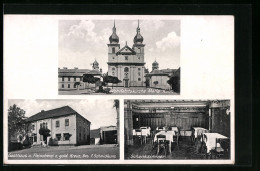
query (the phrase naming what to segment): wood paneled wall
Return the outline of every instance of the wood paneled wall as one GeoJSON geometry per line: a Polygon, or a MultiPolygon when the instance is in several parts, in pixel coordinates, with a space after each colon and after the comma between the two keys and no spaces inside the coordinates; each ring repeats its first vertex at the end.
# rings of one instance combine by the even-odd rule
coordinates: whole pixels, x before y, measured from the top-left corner
{"type": "Polygon", "coordinates": [[[156,113],[144,114],[133,113],[133,128],[136,129],[141,127],[142,126],[150,126],[152,130],[156,129],[157,127],[166,126],[175,126],[179,128],[181,130],[190,130],[192,126],[193,127],[195,126],[202,127],[208,129],[208,115],[205,113],[159,113],[161,114],[156,113]]]}

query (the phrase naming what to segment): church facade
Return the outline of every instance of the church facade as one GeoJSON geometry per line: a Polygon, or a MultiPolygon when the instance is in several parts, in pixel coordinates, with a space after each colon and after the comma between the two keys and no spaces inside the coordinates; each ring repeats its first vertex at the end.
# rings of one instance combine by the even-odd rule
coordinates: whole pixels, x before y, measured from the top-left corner
{"type": "Polygon", "coordinates": [[[144,50],[145,44],[143,44],[143,38],[141,34],[140,35],[139,20],[138,22],[138,26],[136,32],[137,32],[133,42],[134,42],[132,48],[129,47],[126,42],[124,47],[120,48],[119,39],[119,38],[116,33],[116,31],[115,22],[112,30],[112,34],[109,38],[108,51],[108,75],[117,77],[118,79],[122,81],[122,82],[117,84],[116,86],[125,87],[144,87],[146,79],[145,78],[145,69],[144,64],[145,66],[144,57],[144,50]]]}

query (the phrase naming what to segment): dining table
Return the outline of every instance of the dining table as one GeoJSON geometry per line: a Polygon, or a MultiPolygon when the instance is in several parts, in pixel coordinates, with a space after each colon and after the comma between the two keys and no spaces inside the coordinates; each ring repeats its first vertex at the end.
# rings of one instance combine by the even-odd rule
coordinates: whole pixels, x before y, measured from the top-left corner
{"type": "Polygon", "coordinates": [[[198,136],[198,135],[208,132],[208,130],[204,128],[200,127],[192,127],[192,129],[194,130],[194,134],[195,140],[198,136]]]}
{"type": "Polygon", "coordinates": [[[147,137],[150,136],[150,130],[151,129],[142,127],[138,130],[142,130],[140,132],[136,132],[136,129],[133,129],[133,136],[140,136],[144,137],[144,142],[146,145],[147,137]]]}
{"type": "Polygon", "coordinates": [[[203,133],[203,140],[205,143],[207,147],[207,153],[209,153],[212,148],[213,150],[216,146],[216,141],[217,137],[219,139],[225,139],[229,138],[225,136],[218,133],[203,133]]]}

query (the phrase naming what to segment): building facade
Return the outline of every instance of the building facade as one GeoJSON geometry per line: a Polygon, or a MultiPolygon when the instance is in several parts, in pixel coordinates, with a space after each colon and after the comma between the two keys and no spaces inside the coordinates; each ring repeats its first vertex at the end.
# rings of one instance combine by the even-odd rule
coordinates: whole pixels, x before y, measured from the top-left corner
{"type": "Polygon", "coordinates": [[[117,84],[116,86],[127,87],[141,87],[145,86],[145,75],[144,73],[145,69],[144,64],[145,66],[144,57],[144,50],[145,44],[143,44],[143,38],[140,33],[139,22],[138,20],[138,24],[136,36],[134,38],[134,43],[131,49],[126,42],[125,46],[121,48],[120,49],[119,38],[116,33],[116,31],[115,22],[112,30],[112,34],[109,38],[108,51],[108,75],[117,77],[118,79],[122,81],[122,82],[117,84]]]}
{"type": "Polygon", "coordinates": [[[90,144],[90,126],[91,122],[86,119],[70,107],[65,105],[64,107],[58,108],[51,110],[46,111],[42,110],[42,111],[30,117],[26,120],[27,126],[27,130],[31,143],[35,145],[39,145],[43,143],[49,143],[50,138],[55,139],[58,145],[75,145],[90,144]],[[45,141],[43,135],[40,135],[39,130],[42,128],[46,128],[50,130],[50,136],[45,141]]]}
{"type": "Polygon", "coordinates": [[[100,77],[102,74],[102,69],[99,69],[99,63],[95,60],[92,65],[92,70],[90,69],[79,69],[76,67],[73,69],[69,69],[65,67],[61,69],[59,67],[58,72],[58,89],[61,90],[75,90],[80,89],[80,90],[88,88],[92,88],[95,87],[95,84],[91,84],[84,82],[83,81],[83,75],[86,74],[90,74],[94,76],[95,77],[100,77]]]}

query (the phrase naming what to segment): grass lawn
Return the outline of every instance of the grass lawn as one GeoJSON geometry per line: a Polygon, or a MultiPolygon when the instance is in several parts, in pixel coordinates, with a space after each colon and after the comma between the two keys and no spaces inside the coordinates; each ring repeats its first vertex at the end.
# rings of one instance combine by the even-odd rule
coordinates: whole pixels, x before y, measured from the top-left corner
{"type": "Polygon", "coordinates": [[[8,159],[11,160],[34,160],[32,159],[39,160],[69,160],[73,159],[76,160],[86,160],[111,159],[119,159],[119,147],[114,145],[106,144],[108,145],[93,145],[71,146],[54,146],[44,147],[36,146],[26,149],[10,152],[8,154],[8,159]]]}

